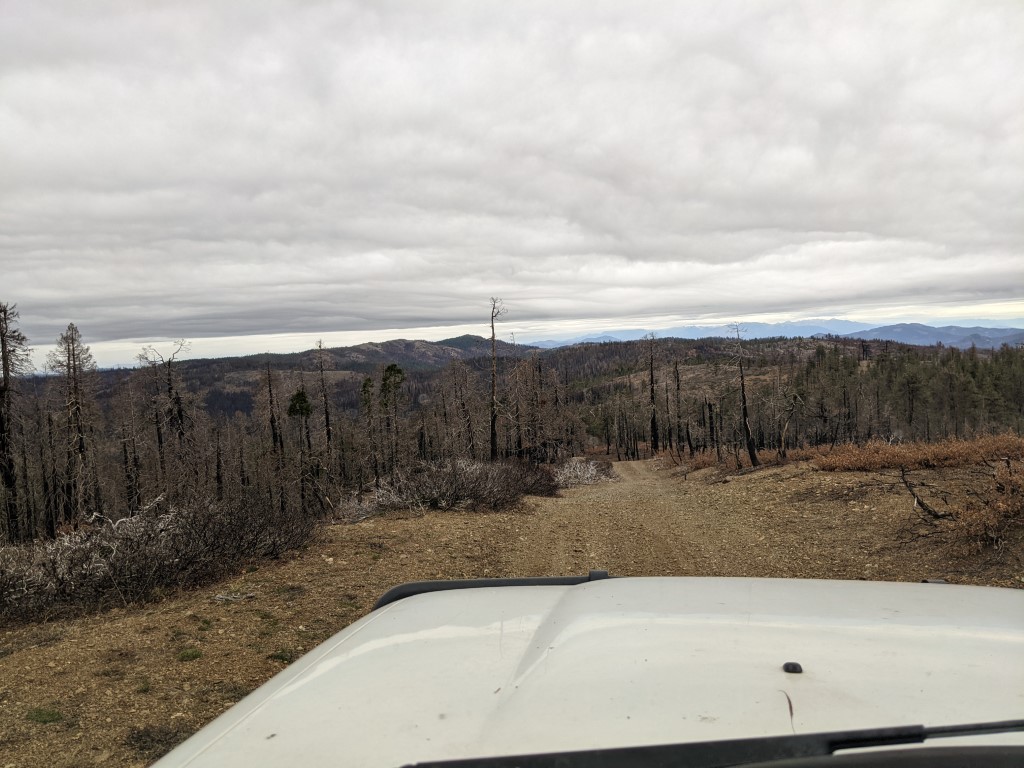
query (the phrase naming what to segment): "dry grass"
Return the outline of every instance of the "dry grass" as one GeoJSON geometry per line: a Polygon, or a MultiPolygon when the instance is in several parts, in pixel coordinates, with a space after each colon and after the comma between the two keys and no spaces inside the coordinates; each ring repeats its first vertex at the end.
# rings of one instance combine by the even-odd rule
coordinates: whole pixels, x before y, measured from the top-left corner
{"type": "Polygon", "coordinates": [[[917,515],[907,524],[911,537],[932,537],[961,552],[999,551],[1017,539],[1024,521],[1024,439],[1011,433],[966,440],[949,439],[937,442],[890,443],[876,439],[860,446],[848,444],[834,447],[790,452],[790,459],[810,460],[817,469],[833,472],[898,470],[908,492],[916,493],[907,472],[953,468],[981,468],[977,480],[960,493],[946,494],[949,503],[938,513],[922,503],[923,499],[915,495],[917,515]]]}
{"type": "Polygon", "coordinates": [[[986,494],[970,500],[958,513],[953,525],[956,540],[977,551],[987,548],[1000,549],[1013,538],[1013,534],[1024,527],[1024,464],[1008,460],[994,472],[992,489],[986,494]]]}
{"type": "Polygon", "coordinates": [[[717,456],[714,452],[708,451],[706,452],[699,452],[690,457],[685,460],[684,465],[688,471],[695,471],[715,466],[718,464],[717,456]]]}
{"type": "MultiPolygon", "coordinates": [[[[899,471],[891,482],[894,488],[903,486],[915,501],[914,510],[901,535],[901,540],[931,538],[960,553],[1014,549],[1024,527],[1024,438],[1009,433],[966,440],[950,439],[934,442],[893,443],[875,439],[862,445],[848,444],[791,450],[781,461],[774,452],[760,451],[759,458],[764,468],[804,461],[825,472],[859,472],[884,473],[893,470],[899,471]],[[945,469],[966,471],[970,476],[969,481],[951,481],[948,487],[919,486],[919,481],[910,474],[945,469]],[[943,500],[940,507],[932,508],[921,494],[922,487],[943,500]]],[[[699,453],[682,462],[683,475],[707,468],[743,470],[750,466],[745,452],[723,451],[721,463],[714,452],[699,453]]]]}
{"type": "Polygon", "coordinates": [[[798,461],[810,461],[819,469],[827,471],[873,471],[892,469],[918,470],[979,465],[988,462],[1024,459],[1024,438],[1013,434],[980,437],[972,440],[951,439],[935,442],[890,443],[882,440],[873,440],[861,445],[847,444],[790,451],[788,459],[798,461]]]}

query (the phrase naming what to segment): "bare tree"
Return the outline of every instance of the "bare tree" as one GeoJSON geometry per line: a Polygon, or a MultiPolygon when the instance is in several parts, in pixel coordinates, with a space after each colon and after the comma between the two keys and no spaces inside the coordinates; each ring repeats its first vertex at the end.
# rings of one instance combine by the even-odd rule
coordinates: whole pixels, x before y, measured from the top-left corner
{"type": "Polygon", "coordinates": [[[176,495],[176,483],[181,479],[175,476],[177,467],[183,453],[187,422],[182,394],[175,368],[179,356],[189,351],[190,344],[184,339],[174,341],[174,349],[166,356],[151,345],[147,345],[137,356],[137,361],[151,372],[152,400],[152,416],[155,435],[160,477],[158,481],[168,499],[176,495]],[[172,449],[170,460],[165,439],[165,426],[177,436],[177,449],[172,449]]]}
{"type": "Polygon", "coordinates": [[[282,426],[280,422],[277,402],[274,392],[274,377],[269,360],[266,365],[266,375],[267,413],[271,436],[271,452],[274,457],[274,472],[275,476],[272,486],[272,492],[276,491],[278,495],[278,508],[282,516],[286,515],[288,501],[285,480],[285,446],[282,426]]]}
{"type": "Polygon", "coordinates": [[[327,453],[327,459],[328,467],[332,468],[333,444],[333,432],[331,420],[331,413],[328,389],[326,377],[325,354],[322,340],[318,340],[316,350],[316,356],[319,375],[319,385],[321,398],[324,411],[324,424],[327,453]]]}
{"type": "Polygon", "coordinates": [[[9,540],[18,542],[23,536],[19,510],[18,492],[13,443],[15,378],[31,370],[27,337],[17,328],[18,313],[16,306],[0,302],[0,480],[4,493],[4,515],[9,540]]]}
{"type": "Polygon", "coordinates": [[[381,414],[384,421],[383,428],[384,438],[387,442],[386,465],[386,471],[393,472],[396,468],[398,461],[399,429],[399,418],[398,409],[400,388],[406,377],[401,367],[396,364],[392,363],[386,366],[382,373],[379,391],[380,407],[381,414]]]}
{"type": "Polygon", "coordinates": [[[650,414],[650,446],[652,454],[657,454],[660,448],[659,429],[657,417],[657,413],[655,371],[655,334],[652,332],[645,337],[648,343],[649,377],[649,392],[650,398],[649,402],[650,414]]]}
{"type": "Polygon", "coordinates": [[[772,425],[777,454],[780,459],[785,459],[787,455],[787,444],[789,427],[794,414],[803,407],[803,401],[796,389],[787,381],[783,377],[780,366],[776,371],[775,380],[770,391],[764,399],[762,407],[767,409],[769,418],[772,425]]]}
{"type": "Polygon", "coordinates": [[[142,464],[139,451],[139,430],[136,415],[133,376],[128,376],[119,387],[119,424],[115,432],[121,444],[122,471],[124,482],[125,498],[129,515],[136,513],[142,506],[143,491],[142,486],[142,464]]]}
{"type": "Polygon", "coordinates": [[[677,444],[677,454],[681,456],[681,446],[685,438],[685,440],[690,458],[694,456],[695,451],[689,428],[689,420],[684,421],[682,415],[681,392],[681,379],[678,359],[673,363],[673,369],[675,388],[675,406],[676,422],[677,444]]]}
{"type": "Polygon", "coordinates": [[[497,422],[498,405],[497,400],[497,358],[495,325],[496,319],[508,312],[500,298],[491,297],[490,325],[491,329],[491,349],[492,353],[491,380],[490,425],[490,461],[496,461],[498,457],[497,422]]]}
{"type": "Polygon", "coordinates": [[[739,324],[733,324],[737,341],[737,358],[740,382],[741,408],[741,419],[744,438],[747,450],[752,467],[756,467],[760,465],[756,450],[756,446],[751,433],[749,422],[748,409],[745,385],[745,378],[743,364],[743,357],[740,334],[742,329],[739,324]]]}

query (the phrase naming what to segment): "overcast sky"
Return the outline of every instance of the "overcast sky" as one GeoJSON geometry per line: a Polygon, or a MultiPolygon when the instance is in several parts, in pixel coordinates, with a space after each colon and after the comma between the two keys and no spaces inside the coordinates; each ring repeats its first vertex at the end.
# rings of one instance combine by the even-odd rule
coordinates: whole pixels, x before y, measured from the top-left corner
{"type": "Polygon", "coordinates": [[[486,329],[489,296],[502,297],[509,311],[501,333],[537,339],[589,330],[731,320],[843,317],[870,321],[1024,317],[1024,2],[831,2],[454,1],[280,2],[0,0],[0,301],[19,304],[23,330],[41,347],[74,320],[103,363],[156,339],[189,338],[198,354],[230,354],[401,336],[434,338],[486,329]]]}

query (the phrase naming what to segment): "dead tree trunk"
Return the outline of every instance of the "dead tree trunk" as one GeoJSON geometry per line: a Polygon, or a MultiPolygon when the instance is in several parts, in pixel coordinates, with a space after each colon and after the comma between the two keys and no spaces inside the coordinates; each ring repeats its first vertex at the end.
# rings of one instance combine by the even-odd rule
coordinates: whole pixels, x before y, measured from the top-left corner
{"type": "Polygon", "coordinates": [[[741,404],[741,412],[743,432],[747,450],[752,467],[756,467],[760,465],[756,449],[756,445],[751,433],[749,422],[748,409],[745,388],[745,380],[742,361],[741,359],[739,363],[741,404]]]}
{"type": "Polygon", "coordinates": [[[498,457],[497,418],[498,405],[497,398],[497,364],[496,341],[495,322],[497,318],[506,313],[507,310],[503,307],[501,298],[491,297],[490,325],[491,329],[491,377],[490,420],[489,424],[490,436],[490,461],[496,461],[498,457]]]}
{"type": "Polygon", "coordinates": [[[656,454],[659,450],[660,446],[655,385],[654,366],[655,339],[652,333],[648,337],[649,381],[650,436],[650,446],[652,454],[656,454]]]}

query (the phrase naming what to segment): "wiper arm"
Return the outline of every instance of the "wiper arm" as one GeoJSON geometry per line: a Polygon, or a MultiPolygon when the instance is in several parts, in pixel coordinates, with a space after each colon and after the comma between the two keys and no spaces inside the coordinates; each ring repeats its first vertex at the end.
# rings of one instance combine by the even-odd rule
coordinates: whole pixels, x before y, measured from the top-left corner
{"type": "Polygon", "coordinates": [[[969,736],[1024,731],[1024,720],[1003,721],[931,727],[917,725],[723,741],[632,747],[500,757],[475,758],[418,763],[413,768],[619,768],[626,766],[638,768],[678,768],[681,764],[693,768],[720,768],[792,758],[826,756],[840,750],[922,743],[927,739],[969,736]]]}
{"type": "Polygon", "coordinates": [[[831,743],[831,748],[826,752],[816,752],[811,754],[830,754],[837,750],[916,743],[921,743],[930,738],[944,738],[1024,731],[1024,720],[1008,720],[969,724],[960,724],[945,726],[926,727],[918,725],[889,728],[870,729],[821,735],[841,737],[831,743]],[[842,737],[848,736],[848,741],[842,737]]]}

